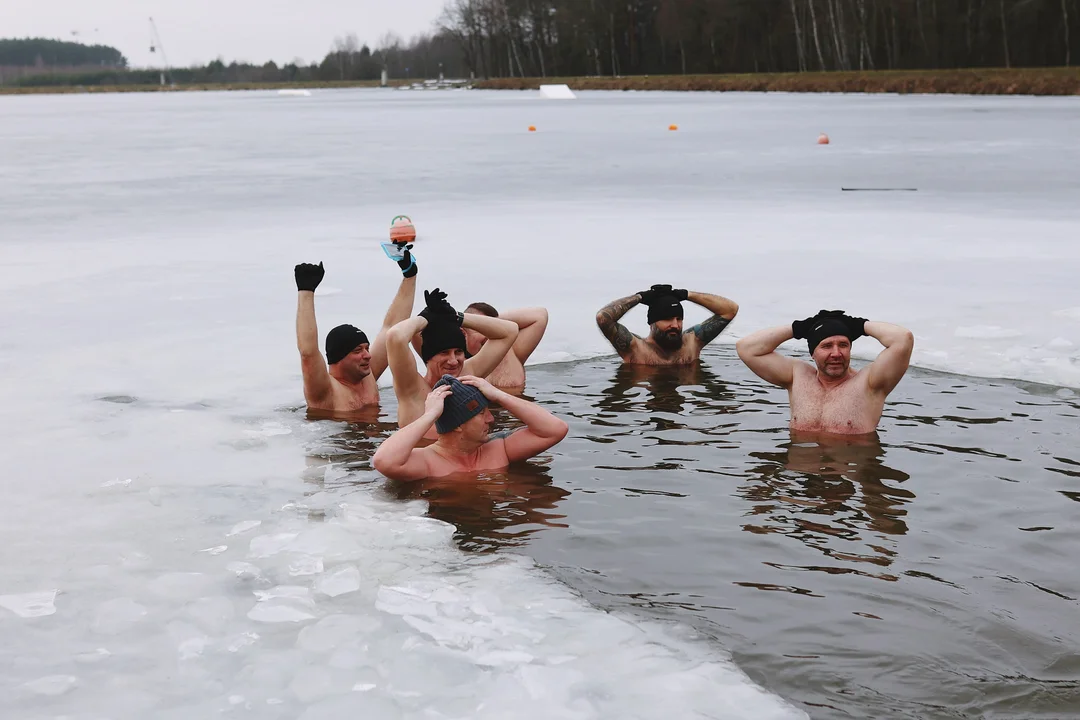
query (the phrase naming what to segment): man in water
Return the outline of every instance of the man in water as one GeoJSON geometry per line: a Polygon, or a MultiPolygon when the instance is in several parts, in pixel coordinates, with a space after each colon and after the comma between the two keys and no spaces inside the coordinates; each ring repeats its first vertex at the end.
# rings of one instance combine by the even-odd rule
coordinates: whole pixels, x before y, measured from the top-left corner
{"type": "MultiPolygon", "coordinates": [[[[501,315],[489,303],[477,302],[469,305],[465,310],[465,314],[475,314],[512,321],[517,325],[519,332],[510,352],[506,353],[502,361],[486,378],[493,385],[498,388],[519,391],[523,390],[526,382],[525,363],[542,340],[548,323],[548,311],[541,307],[526,308],[510,310],[501,315]]],[[[466,340],[466,356],[471,357],[478,354],[488,339],[480,332],[465,328],[464,333],[466,340]]]]}
{"type": "Polygon", "coordinates": [[[393,325],[409,317],[413,306],[418,268],[408,245],[404,250],[404,257],[398,262],[403,274],[403,279],[383,321],[383,325],[372,345],[363,331],[349,324],[338,325],[328,333],[325,342],[326,358],[319,352],[314,302],[315,291],[325,275],[323,264],[303,263],[295,266],[294,274],[298,292],[298,303],[296,323],[297,346],[300,353],[305,397],[309,409],[336,412],[356,411],[379,402],[377,380],[388,366],[386,334],[393,325]]]}
{"type": "Polygon", "coordinates": [[[446,300],[446,295],[437,288],[432,292],[425,291],[426,308],[415,317],[408,318],[391,327],[386,336],[387,353],[398,403],[398,424],[401,429],[424,414],[426,398],[442,375],[457,377],[464,374],[484,377],[497,367],[517,339],[518,329],[516,324],[507,320],[483,315],[458,313],[446,300]],[[465,355],[466,342],[463,329],[476,330],[488,339],[478,354],[467,359],[465,355]],[[421,337],[421,358],[426,366],[426,375],[419,375],[409,341],[418,333],[421,337]]]}
{"type": "Polygon", "coordinates": [[[669,285],[653,285],[650,289],[612,302],[600,310],[595,317],[598,326],[625,363],[649,365],[686,365],[697,361],[703,348],[720,334],[737,314],[739,308],[735,302],[721,296],[673,288],[669,285]],[[645,339],[636,336],[618,322],[628,310],[640,303],[649,306],[648,319],[651,334],[645,339]],[[683,333],[683,309],[681,303],[685,299],[700,305],[714,313],[711,317],[683,333]]]}
{"type": "Polygon", "coordinates": [[[737,346],[738,355],[754,373],[768,382],[788,390],[791,410],[790,427],[792,431],[814,431],[838,434],[860,434],[874,432],[879,422],[886,397],[902,379],[909,365],[915,339],[910,331],[897,325],[847,316],[844,312],[822,310],[815,316],[783,326],[759,331],[739,340],[737,346]],[[854,340],[865,335],[876,338],[885,348],[870,365],[857,372],[850,368],[851,345],[854,340]],[[775,351],[780,344],[793,338],[806,340],[814,366],[779,354],[775,351]]]}
{"type": "Polygon", "coordinates": [[[568,425],[536,404],[499,390],[482,378],[471,376],[454,377],[445,374],[427,395],[422,414],[388,438],[380,445],[373,458],[374,467],[388,479],[401,481],[446,476],[454,473],[499,470],[513,462],[533,457],[560,442],[568,432],[568,425]],[[491,437],[487,433],[493,418],[488,408],[489,402],[497,402],[526,425],[502,437],[491,437]],[[415,447],[434,428],[437,433],[436,443],[423,448],[415,447]]]}

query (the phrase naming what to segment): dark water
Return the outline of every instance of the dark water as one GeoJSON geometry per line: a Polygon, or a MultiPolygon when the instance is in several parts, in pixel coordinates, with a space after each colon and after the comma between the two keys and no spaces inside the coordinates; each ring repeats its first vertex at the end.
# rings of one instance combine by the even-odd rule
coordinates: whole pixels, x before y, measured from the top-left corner
{"type": "MultiPolygon", "coordinates": [[[[687,623],[715,638],[754,680],[820,718],[1080,717],[1080,528],[1080,453],[1077,428],[1080,404],[1073,392],[1045,386],[990,381],[912,370],[889,399],[878,436],[847,441],[790,435],[786,394],[752,377],[729,348],[718,348],[694,369],[623,368],[613,359],[529,368],[529,394],[570,423],[570,435],[547,456],[477,482],[437,481],[385,488],[399,497],[428,499],[432,516],[456,525],[461,548],[479,552],[520,552],[530,555],[598,607],[687,623]]],[[[350,427],[328,440],[327,451],[361,470],[390,424],[350,427]]]]}

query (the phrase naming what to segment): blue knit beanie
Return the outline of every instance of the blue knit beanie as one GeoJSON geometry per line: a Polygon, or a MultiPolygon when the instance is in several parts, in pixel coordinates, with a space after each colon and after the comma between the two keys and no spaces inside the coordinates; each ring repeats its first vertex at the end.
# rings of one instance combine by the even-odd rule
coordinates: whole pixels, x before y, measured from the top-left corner
{"type": "Polygon", "coordinates": [[[436,429],[439,434],[449,433],[485,410],[489,404],[487,398],[476,388],[463,383],[447,373],[436,383],[435,389],[446,384],[451,388],[451,394],[445,398],[443,412],[435,422],[436,429]]]}

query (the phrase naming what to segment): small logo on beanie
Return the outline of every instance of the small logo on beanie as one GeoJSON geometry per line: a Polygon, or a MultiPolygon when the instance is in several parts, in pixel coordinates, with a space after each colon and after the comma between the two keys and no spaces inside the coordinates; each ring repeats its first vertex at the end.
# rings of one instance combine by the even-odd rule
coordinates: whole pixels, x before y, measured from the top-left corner
{"type": "Polygon", "coordinates": [[[476,411],[480,406],[479,400],[474,399],[469,401],[466,405],[466,409],[470,412],[476,411]]]}

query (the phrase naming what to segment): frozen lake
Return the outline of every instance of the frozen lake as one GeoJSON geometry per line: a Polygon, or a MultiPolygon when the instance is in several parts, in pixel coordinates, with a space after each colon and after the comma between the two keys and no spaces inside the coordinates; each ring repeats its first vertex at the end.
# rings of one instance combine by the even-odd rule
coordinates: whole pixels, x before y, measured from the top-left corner
{"type": "MultiPolygon", "coordinates": [[[[0,97],[0,368],[5,560],[0,569],[0,704],[5,716],[103,718],[177,717],[600,718],[871,716],[892,710],[913,717],[1064,712],[1078,702],[1075,547],[1077,394],[1080,383],[1080,142],[1080,99],[583,93],[575,102],[542,102],[525,93],[351,91],[285,98],[269,93],[0,97]],[[295,346],[293,264],[324,261],[328,272],[316,300],[321,331],[347,321],[374,332],[401,275],[376,246],[400,212],[417,222],[420,288],[442,287],[456,304],[546,305],[552,318],[529,389],[571,422],[571,436],[517,481],[489,478],[510,500],[433,501],[430,493],[387,490],[367,461],[393,422],[393,391],[385,390],[382,422],[357,426],[305,419],[295,346]],[[739,335],[835,307],[913,329],[915,369],[885,411],[880,448],[850,455],[841,481],[790,446],[782,395],[757,383],[728,347],[739,335]],[[705,361],[708,377],[621,378],[592,317],[602,305],[657,281],[727,295],[743,309],[705,361]],[[521,511],[531,529],[511,541],[490,531],[521,511]],[[842,192],[842,188],[917,188],[916,192],[842,192]]],[[[877,343],[862,339],[854,354],[870,359],[877,343]]],[[[633,311],[626,324],[643,333],[644,311],[633,311]]]]}

